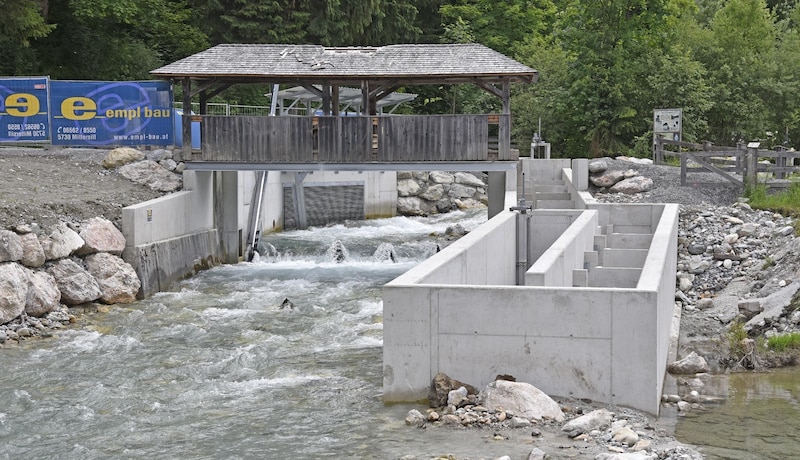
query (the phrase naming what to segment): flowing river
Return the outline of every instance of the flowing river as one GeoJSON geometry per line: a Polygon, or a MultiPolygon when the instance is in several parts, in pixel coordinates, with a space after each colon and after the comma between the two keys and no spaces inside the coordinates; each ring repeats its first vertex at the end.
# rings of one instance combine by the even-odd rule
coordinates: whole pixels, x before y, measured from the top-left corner
{"type": "Polygon", "coordinates": [[[255,262],[217,267],[175,285],[172,290],[130,305],[112,307],[108,312],[84,316],[78,326],[58,332],[54,338],[28,341],[0,351],[0,458],[270,458],[398,458],[405,455],[434,456],[452,454],[461,457],[527,455],[531,446],[487,443],[483,436],[467,430],[422,430],[406,426],[403,419],[410,408],[424,409],[424,405],[385,405],[382,401],[382,317],[381,286],[437,251],[432,233],[442,234],[455,222],[470,230],[486,220],[486,209],[468,213],[460,212],[424,219],[396,217],[270,235],[263,239],[269,253],[255,262]]]}
{"type": "MultiPolygon", "coordinates": [[[[432,234],[441,234],[457,222],[470,231],[485,220],[486,210],[424,218],[378,219],[266,236],[264,256],[251,263],[222,266],[204,272],[146,300],[84,316],[77,327],[59,331],[54,338],[28,341],[0,350],[0,459],[33,458],[96,459],[104,458],[392,458],[408,456],[425,459],[449,454],[461,458],[527,458],[531,443],[490,442],[491,432],[451,429],[416,429],[404,425],[404,416],[411,408],[424,409],[420,404],[385,405],[382,401],[382,319],[381,286],[437,251],[432,234]]],[[[798,380],[796,372],[791,384],[737,384],[749,379],[730,376],[730,403],[678,419],[676,429],[679,440],[707,447],[709,458],[792,458],[798,456],[798,380]],[[795,448],[788,457],[772,454],[759,456],[753,452],[786,452],[787,443],[795,448]]]]}

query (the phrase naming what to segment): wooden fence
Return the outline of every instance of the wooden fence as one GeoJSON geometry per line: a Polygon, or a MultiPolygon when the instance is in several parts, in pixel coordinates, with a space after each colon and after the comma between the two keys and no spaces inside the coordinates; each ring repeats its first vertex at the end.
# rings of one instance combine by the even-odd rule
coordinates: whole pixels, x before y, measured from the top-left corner
{"type": "Polygon", "coordinates": [[[800,153],[786,150],[768,150],[760,149],[753,145],[742,144],[736,147],[715,146],[707,142],[700,144],[657,138],[654,153],[654,163],[663,165],[666,157],[676,157],[680,158],[681,176],[681,185],[687,185],[687,176],[691,173],[715,173],[737,186],[742,187],[746,184],[762,183],[772,188],[787,187],[793,183],[791,179],[792,174],[800,174],[800,166],[795,165],[800,159],[800,153]],[[667,146],[672,146],[675,150],[670,150],[667,146]]]}
{"type": "Polygon", "coordinates": [[[517,161],[518,153],[510,148],[510,115],[431,115],[425,116],[387,115],[381,116],[325,116],[313,117],[279,116],[210,116],[192,117],[201,121],[201,151],[193,154],[190,162],[290,163],[338,163],[460,161],[517,161]]]}

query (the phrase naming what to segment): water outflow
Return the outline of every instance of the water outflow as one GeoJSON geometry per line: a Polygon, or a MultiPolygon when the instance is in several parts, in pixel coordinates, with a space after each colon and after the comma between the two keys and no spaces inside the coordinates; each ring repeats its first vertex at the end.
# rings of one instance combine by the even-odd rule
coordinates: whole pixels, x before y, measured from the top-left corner
{"type": "Polygon", "coordinates": [[[482,434],[463,430],[437,429],[421,430],[404,426],[404,415],[412,408],[424,410],[424,405],[383,405],[382,400],[382,285],[434,254],[443,240],[431,237],[457,222],[470,231],[485,220],[486,210],[468,214],[459,212],[427,219],[391,218],[263,236],[258,245],[266,249],[252,262],[210,269],[144,301],[85,316],[77,326],[60,332],[54,338],[30,341],[0,350],[0,458],[332,458],[397,458],[407,455],[429,458],[445,454],[474,458],[510,455],[520,459],[530,451],[530,443],[487,443],[482,434]],[[326,252],[338,240],[349,254],[338,264],[326,252]]]}

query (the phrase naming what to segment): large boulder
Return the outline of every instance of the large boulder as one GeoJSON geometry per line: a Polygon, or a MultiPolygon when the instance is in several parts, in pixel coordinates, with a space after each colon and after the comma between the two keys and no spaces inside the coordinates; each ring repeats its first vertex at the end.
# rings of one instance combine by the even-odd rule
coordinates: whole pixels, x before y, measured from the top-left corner
{"type": "Polygon", "coordinates": [[[124,177],[132,181],[146,186],[156,191],[165,192],[172,192],[181,188],[182,184],[182,179],[180,175],[171,172],[154,161],[148,160],[144,160],[138,162],[127,164],[119,168],[119,173],[124,177]]]}
{"type": "Polygon", "coordinates": [[[28,280],[31,272],[17,263],[8,262],[6,263],[0,263],[0,324],[7,323],[24,312],[28,289],[28,280]]]}
{"type": "Polygon", "coordinates": [[[43,316],[57,308],[60,304],[61,294],[57,284],[53,276],[44,271],[37,271],[32,273],[29,279],[29,287],[25,307],[25,312],[30,316],[39,317],[43,316]]]}
{"type": "Polygon", "coordinates": [[[558,403],[543,392],[529,383],[503,380],[495,380],[480,392],[479,397],[485,407],[491,410],[500,409],[514,413],[518,417],[539,420],[546,419],[560,422],[564,420],[564,415],[558,403]]]}
{"type": "Polygon", "coordinates": [[[19,235],[13,231],[5,230],[0,230],[0,263],[5,262],[15,262],[20,260],[23,255],[23,249],[22,242],[19,235]]]}
{"type": "Polygon", "coordinates": [[[398,180],[397,185],[398,196],[402,197],[414,196],[418,195],[421,190],[421,188],[417,182],[410,178],[398,180]]]}
{"type": "Polygon", "coordinates": [[[610,187],[620,181],[624,179],[624,172],[617,170],[610,171],[606,171],[602,174],[590,176],[590,180],[593,185],[597,187],[610,187]]]}
{"type": "Polygon", "coordinates": [[[417,197],[399,197],[397,203],[397,211],[399,215],[414,216],[422,216],[428,214],[423,208],[423,204],[421,199],[417,197]]]}
{"type": "Polygon", "coordinates": [[[91,254],[99,252],[105,252],[120,256],[125,248],[125,238],[121,231],[110,221],[103,218],[96,217],[91,219],[82,225],[79,234],[85,243],[83,247],[78,250],[75,254],[82,255],[91,254]]]}
{"type": "Polygon", "coordinates": [[[85,244],[80,235],[62,222],[54,229],[52,233],[41,241],[45,256],[47,260],[55,260],[67,257],[73,254],[85,244]]]}
{"type": "Polygon", "coordinates": [[[454,176],[455,183],[460,184],[471,187],[486,187],[484,181],[474,175],[474,174],[466,172],[456,172],[454,176]]]}
{"type": "Polygon", "coordinates": [[[702,373],[706,373],[710,371],[710,367],[704,358],[693,351],[691,353],[682,359],[669,364],[668,370],[671,374],[684,375],[702,373]]]}
{"type": "Polygon", "coordinates": [[[133,267],[122,259],[111,254],[103,252],[89,255],[84,259],[89,273],[98,283],[101,293],[100,300],[105,304],[126,303],[135,302],[141,283],[133,267]]]}
{"type": "Polygon", "coordinates": [[[130,147],[119,147],[108,152],[102,163],[103,167],[107,169],[112,169],[134,162],[139,161],[145,158],[145,154],[142,152],[130,147]]]}
{"type": "Polygon", "coordinates": [[[70,259],[60,259],[50,266],[47,270],[55,279],[60,292],[63,303],[70,305],[78,305],[97,300],[102,296],[102,292],[98,283],[92,275],[84,269],[81,265],[70,259]]]}
{"type": "Polygon", "coordinates": [[[653,188],[653,180],[647,177],[638,176],[627,178],[613,185],[609,190],[610,192],[615,193],[633,194],[646,192],[653,188]]]}
{"type": "Polygon", "coordinates": [[[430,181],[437,184],[452,184],[455,180],[455,176],[451,173],[440,171],[431,171],[429,175],[430,181]]]}
{"type": "Polygon", "coordinates": [[[31,233],[20,234],[20,240],[22,244],[23,254],[20,263],[29,268],[37,268],[42,266],[46,262],[46,258],[43,247],[36,234],[31,233]]]}

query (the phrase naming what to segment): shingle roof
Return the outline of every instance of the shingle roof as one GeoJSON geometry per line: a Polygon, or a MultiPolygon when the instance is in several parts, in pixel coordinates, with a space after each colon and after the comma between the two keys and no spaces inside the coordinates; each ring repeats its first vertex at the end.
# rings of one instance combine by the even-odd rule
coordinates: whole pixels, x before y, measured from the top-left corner
{"type": "Polygon", "coordinates": [[[320,81],[329,80],[373,80],[380,79],[425,80],[430,81],[477,78],[495,80],[508,78],[512,81],[535,82],[537,72],[529,67],[480,44],[401,44],[376,47],[326,47],[317,45],[261,44],[222,44],[151,71],[152,75],[165,78],[177,77],[202,78],[276,79],[286,78],[296,80],[320,81]]]}

